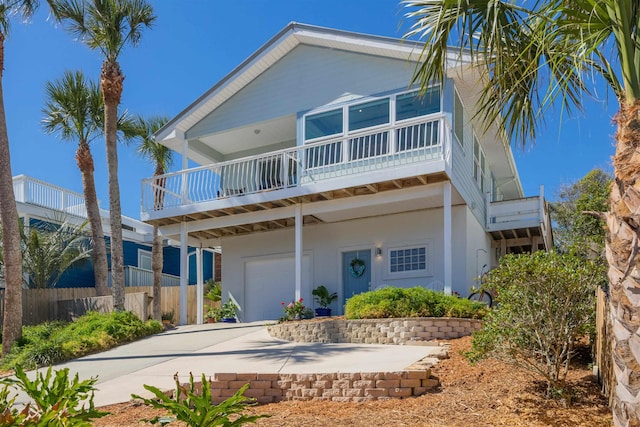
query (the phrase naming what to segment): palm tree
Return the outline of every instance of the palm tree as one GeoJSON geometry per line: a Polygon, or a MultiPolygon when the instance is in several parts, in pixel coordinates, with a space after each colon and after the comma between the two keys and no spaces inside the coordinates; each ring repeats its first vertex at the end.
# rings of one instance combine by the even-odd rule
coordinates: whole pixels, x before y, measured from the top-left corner
{"type": "Polygon", "coordinates": [[[2,333],[2,354],[7,354],[16,339],[22,337],[22,261],[20,239],[20,230],[13,186],[8,135],[3,97],[2,80],[4,65],[4,44],[10,29],[10,18],[18,13],[24,21],[32,16],[38,5],[38,0],[8,0],[0,2],[0,222],[2,229],[5,284],[3,328],[2,333]]]}
{"type": "MultiPolygon", "coordinates": [[[[134,121],[134,128],[139,140],[137,151],[144,158],[153,164],[155,169],[154,176],[164,175],[173,162],[173,152],[167,147],[155,141],[154,134],[168,121],[168,117],[160,117],[156,116],[146,119],[138,115],[134,121]]],[[[163,258],[162,239],[159,234],[158,230],[158,226],[154,224],[153,229],[152,261],[153,279],[153,318],[157,320],[161,320],[161,293],[163,258]]],[[[163,189],[165,185],[165,178],[154,178],[154,185],[155,189],[154,196],[154,209],[161,209],[163,204],[163,189]]]]}
{"type": "Polygon", "coordinates": [[[118,61],[119,55],[124,47],[129,44],[137,46],[141,38],[143,28],[151,26],[155,19],[152,6],[143,0],[53,0],[53,7],[56,18],[68,24],[67,29],[81,40],[92,50],[98,50],[104,59],[101,70],[100,85],[104,103],[104,127],[109,187],[109,200],[111,231],[111,261],[114,308],[118,310],[124,310],[124,272],[120,193],[118,179],[117,137],[118,123],[118,107],[122,96],[124,76],[118,61]]]}
{"type": "Polygon", "coordinates": [[[69,72],[64,73],[63,77],[59,80],[46,83],[46,90],[47,99],[43,112],[45,116],[42,121],[45,132],[51,134],[57,133],[64,140],[77,140],[78,144],[75,157],[77,164],[82,176],[83,190],[87,215],[90,225],[93,243],[93,250],[92,254],[94,271],[95,284],[97,295],[103,296],[108,294],[108,268],[106,246],[94,178],[94,163],[89,144],[99,134],[103,120],[103,105],[102,96],[96,83],[86,80],[81,71],[69,72]]]}
{"type": "Polygon", "coordinates": [[[28,277],[27,285],[32,288],[42,288],[55,287],[65,271],[73,265],[90,257],[92,250],[88,237],[84,231],[87,222],[78,225],[74,225],[66,221],[61,224],[57,224],[45,222],[30,227],[27,233],[23,233],[24,254],[23,259],[23,269],[28,277]]]}
{"type": "Polygon", "coordinates": [[[637,332],[640,326],[640,269],[636,268],[640,260],[638,248],[640,216],[640,123],[640,2],[630,0],[550,0],[527,3],[511,1],[408,0],[403,2],[408,11],[406,15],[413,23],[405,38],[417,37],[425,41],[420,63],[416,69],[412,83],[419,83],[424,91],[430,81],[443,81],[446,62],[454,55],[467,60],[479,71],[486,83],[479,93],[478,116],[486,126],[497,122],[503,132],[522,144],[535,139],[536,132],[548,108],[560,104],[569,111],[580,107],[582,96],[592,92],[594,76],[603,78],[618,99],[619,111],[615,119],[617,125],[614,181],[610,197],[610,211],[604,215],[608,230],[606,242],[609,267],[611,317],[613,336],[613,364],[617,385],[614,389],[613,406],[614,422],[618,425],[640,425],[640,336],[637,332]],[[446,48],[449,43],[456,45],[454,49],[446,48]]]}

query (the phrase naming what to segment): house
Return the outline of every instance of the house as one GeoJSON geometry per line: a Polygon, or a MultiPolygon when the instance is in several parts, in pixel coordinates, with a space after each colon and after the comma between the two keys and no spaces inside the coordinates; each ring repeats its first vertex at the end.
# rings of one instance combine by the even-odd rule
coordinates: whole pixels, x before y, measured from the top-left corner
{"type": "Polygon", "coordinates": [[[549,216],[541,189],[539,196],[525,198],[508,140],[493,128],[485,133],[473,115],[480,76],[465,63],[450,61],[445,82],[434,82],[423,96],[409,83],[421,50],[421,43],[291,23],[156,133],[157,140],[182,155],[183,169],[143,181],[142,221],[160,226],[161,234],[181,242],[183,261],[188,247],[223,247],[222,278],[224,297],[238,303],[240,320],[278,319],[282,314],[281,303],[302,297],[311,304],[313,288],[321,284],[340,295],[333,312],[341,313],[344,301],[354,294],[386,286],[422,286],[466,296],[485,266],[496,266],[501,254],[552,248],[549,216]],[[189,169],[189,160],[201,166],[189,169]]]}
{"type": "MultiPolygon", "coordinates": [[[[26,226],[33,226],[39,222],[60,223],[65,221],[75,224],[81,224],[87,220],[85,204],[83,195],[25,175],[13,176],[14,192],[19,216],[26,226]]],[[[123,216],[123,255],[125,275],[125,286],[153,286],[153,279],[151,264],[152,226],[129,217],[123,216]]],[[[93,266],[91,260],[73,266],[65,272],[56,287],[95,287],[93,266]]],[[[180,267],[180,250],[169,243],[163,247],[163,286],[177,286],[181,283],[179,277],[180,267]]],[[[203,276],[205,280],[213,277],[215,266],[213,249],[203,254],[203,276]]],[[[196,258],[191,256],[189,260],[189,284],[196,284],[196,258]]],[[[108,242],[110,232],[109,212],[101,208],[102,224],[108,242]]],[[[220,253],[217,257],[220,263],[220,253]]],[[[193,249],[189,253],[196,253],[193,249]]]]}

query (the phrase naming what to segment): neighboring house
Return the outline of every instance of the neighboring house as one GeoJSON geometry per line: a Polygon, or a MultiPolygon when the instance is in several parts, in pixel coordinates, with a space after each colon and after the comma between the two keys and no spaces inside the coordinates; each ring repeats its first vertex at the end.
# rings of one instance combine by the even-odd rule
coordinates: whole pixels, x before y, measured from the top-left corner
{"type": "Polygon", "coordinates": [[[420,43],[291,23],[159,131],[157,140],[183,155],[183,170],[143,181],[142,220],[159,225],[163,235],[193,246],[221,247],[225,256],[222,272],[224,299],[233,299],[240,307],[239,317],[245,321],[279,318],[282,314],[281,303],[302,297],[311,306],[313,288],[321,284],[340,295],[333,309],[340,314],[345,300],[357,293],[385,286],[420,286],[467,295],[485,266],[494,267],[502,254],[552,248],[550,220],[542,193],[525,199],[508,140],[492,128],[485,133],[473,114],[478,92],[478,74],[464,63],[449,63],[446,81],[433,84],[424,96],[408,85],[421,49],[420,43]],[[188,170],[188,160],[202,165],[188,170]],[[162,206],[153,203],[161,194],[162,206]]]}
{"type": "MultiPolygon", "coordinates": [[[[86,221],[86,210],[83,195],[30,177],[22,175],[13,178],[14,191],[19,215],[26,226],[32,226],[42,221],[57,223],[65,221],[75,224],[80,224],[86,221]]],[[[151,254],[152,226],[123,215],[123,254],[125,273],[125,286],[153,286],[151,266],[151,254]]],[[[95,286],[93,266],[91,259],[78,263],[65,272],[56,287],[91,287],[95,286]]],[[[179,286],[180,252],[176,247],[165,245],[163,249],[164,260],[163,271],[163,286],[179,286]]],[[[214,269],[213,252],[204,252],[203,257],[203,275],[205,280],[212,277],[214,269]]],[[[110,232],[109,212],[101,209],[103,228],[108,245],[110,232]]],[[[196,282],[196,263],[194,257],[189,258],[189,284],[196,282]]],[[[88,221],[86,227],[90,226],[88,221]]]]}

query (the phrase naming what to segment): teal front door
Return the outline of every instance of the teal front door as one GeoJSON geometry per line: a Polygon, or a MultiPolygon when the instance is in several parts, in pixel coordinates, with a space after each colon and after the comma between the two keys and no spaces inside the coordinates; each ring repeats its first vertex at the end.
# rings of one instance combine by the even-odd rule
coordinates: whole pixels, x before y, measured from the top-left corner
{"type": "Polygon", "coordinates": [[[359,250],[361,251],[343,252],[342,257],[344,296],[345,301],[352,296],[370,290],[371,274],[371,250],[359,250]]]}

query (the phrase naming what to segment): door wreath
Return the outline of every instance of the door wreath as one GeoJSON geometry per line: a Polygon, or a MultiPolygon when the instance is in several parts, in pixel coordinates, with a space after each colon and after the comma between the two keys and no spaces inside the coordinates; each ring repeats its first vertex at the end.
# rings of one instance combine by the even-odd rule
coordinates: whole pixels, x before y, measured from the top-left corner
{"type": "Polygon", "coordinates": [[[364,261],[363,260],[356,257],[351,262],[349,266],[349,271],[352,276],[356,278],[357,278],[361,277],[364,273],[366,269],[366,266],[364,261]]]}

